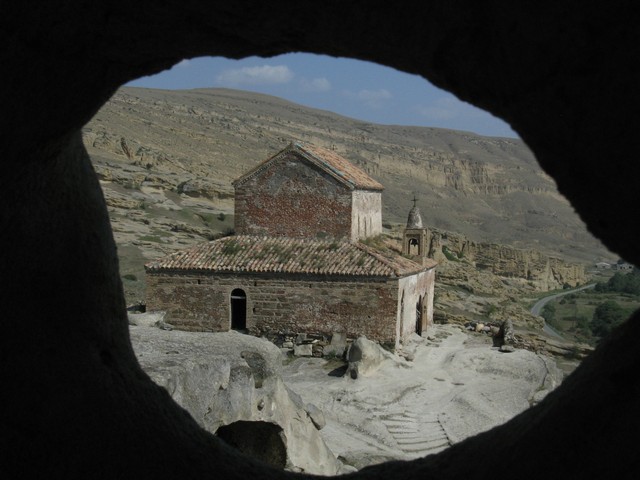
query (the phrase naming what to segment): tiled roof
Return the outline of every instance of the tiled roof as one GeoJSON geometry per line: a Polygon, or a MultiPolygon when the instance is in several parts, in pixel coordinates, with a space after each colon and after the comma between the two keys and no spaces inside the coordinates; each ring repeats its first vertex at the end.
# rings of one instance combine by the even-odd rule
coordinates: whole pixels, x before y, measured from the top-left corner
{"type": "Polygon", "coordinates": [[[173,271],[230,272],[247,273],[274,273],[365,276],[401,277],[434,267],[437,262],[424,266],[393,252],[374,249],[360,243],[352,243],[341,241],[298,239],[283,237],[264,237],[239,235],[227,237],[210,242],[197,245],[189,249],[176,252],[168,256],[145,265],[148,272],[173,271]]]}
{"type": "Polygon", "coordinates": [[[257,166],[233,182],[234,184],[238,184],[251,177],[262,170],[270,163],[281,155],[292,151],[296,152],[313,164],[317,166],[339,180],[353,188],[369,190],[384,190],[383,186],[363,171],[339,155],[332,151],[304,142],[293,142],[284,149],[268,159],[262,162],[257,166]]]}
{"type": "Polygon", "coordinates": [[[312,156],[316,160],[324,167],[330,170],[337,175],[357,188],[377,190],[383,190],[384,188],[381,184],[373,179],[367,174],[339,155],[334,152],[308,143],[297,142],[293,144],[308,155],[312,156]]]}

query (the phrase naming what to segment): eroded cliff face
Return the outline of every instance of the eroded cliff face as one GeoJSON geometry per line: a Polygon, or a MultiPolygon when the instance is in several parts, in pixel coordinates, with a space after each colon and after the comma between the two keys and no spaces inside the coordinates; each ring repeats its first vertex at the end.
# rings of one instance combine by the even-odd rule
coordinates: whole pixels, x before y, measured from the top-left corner
{"type": "MultiPolygon", "coordinates": [[[[273,97],[246,92],[222,89],[168,91],[122,87],[83,130],[83,137],[111,208],[120,208],[120,217],[135,213],[136,203],[128,211],[121,208],[124,193],[134,194],[148,205],[158,205],[157,198],[148,194],[151,188],[173,201],[207,202],[211,211],[233,213],[231,181],[294,140],[302,140],[334,150],[383,184],[383,219],[387,222],[403,221],[411,205],[411,199],[416,193],[426,223],[430,226],[460,233],[481,241],[535,248],[539,245],[557,255],[582,261],[603,254],[604,249],[588,232],[567,201],[558,192],[551,178],[542,171],[526,145],[520,139],[485,137],[466,132],[434,128],[376,125],[301,106],[273,97]]],[[[208,228],[202,220],[188,219],[196,226],[208,228]]]]}
{"type": "Polygon", "coordinates": [[[492,243],[474,242],[463,235],[435,230],[429,230],[429,255],[440,262],[451,261],[464,261],[471,264],[480,271],[487,271],[499,277],[515,278],[525,280],[533,287],[538,290],[545,291],[562,288],[568,285],[572,287],[585,283],[587,279],[585,272],[584,265],[567,262],[561,259],[549,256],[539,251],[531,249],[519,249],[509,246],[492,243]]]}

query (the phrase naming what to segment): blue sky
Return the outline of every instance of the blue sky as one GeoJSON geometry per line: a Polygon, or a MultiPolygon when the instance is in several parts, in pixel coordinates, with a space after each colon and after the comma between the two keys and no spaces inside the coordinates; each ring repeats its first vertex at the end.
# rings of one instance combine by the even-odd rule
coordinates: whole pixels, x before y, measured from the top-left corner
{"type": "Polygon", "coordinates": [[[128,84],[132,86],[167,89],[213,88],[221,87],[252,91],[276,96],[307,106],[331,111],[349,117],[374,123],[436,127],[470,131],[483,135],[494,136],[517,137],[508,124],[488,113],[459,100],[451,94],[437,88],[422,78],[372,63],[349,59],[298,53],[267,58],[251,57],[239,60],[212,57],[184,60],[170,69],[153,76],[140,78],[128,84]]]}

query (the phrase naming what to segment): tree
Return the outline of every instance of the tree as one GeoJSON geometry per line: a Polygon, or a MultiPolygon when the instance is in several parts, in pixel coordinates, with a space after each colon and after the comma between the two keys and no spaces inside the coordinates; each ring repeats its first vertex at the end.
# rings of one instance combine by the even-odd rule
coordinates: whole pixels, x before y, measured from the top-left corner
{"type": "Polygon", "coordinates": [[[590,329],[590,323],[588,317],[583,315],[581,315],[576,318],[576,328],[584,333],[589,333],[590,329]]]}
{"type": "Polygon", "coordinates": [[[552,323],[555,319],[556,309],[554,305],[550,303],[548,303],[542,308],[541,315],[545,320],[548,323],[552,323]]]}
{"type": "Polygon", "coordinates": [[[603,337],[609,334],[612,330],[626,319],[626,314],[623,308],[616,302],[611,299],[600,304],[595,310],[590,325],[592,333],[597,336],[603,337]]]}
{"type": "Polygon", "coordinates": [[[598,283],[596,286],[596,291],[603,292],[616,292],[640,295],[640,269],[634,268],[630,273],[625,274],[617,272],[609,279],[607,283],[598,283]]]}

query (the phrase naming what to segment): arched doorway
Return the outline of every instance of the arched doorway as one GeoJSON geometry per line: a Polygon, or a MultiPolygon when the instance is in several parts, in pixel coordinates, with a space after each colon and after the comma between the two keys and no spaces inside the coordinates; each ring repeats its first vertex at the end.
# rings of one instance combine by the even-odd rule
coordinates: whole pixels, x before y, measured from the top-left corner
{"type": "Polygon", "coordinates": [[[231,329],[236,330],[246,330],[246,311],[247,307],[245,290],[240,289],[234,289],[231,293],[230,301],[231,305],[231,329]]]}

